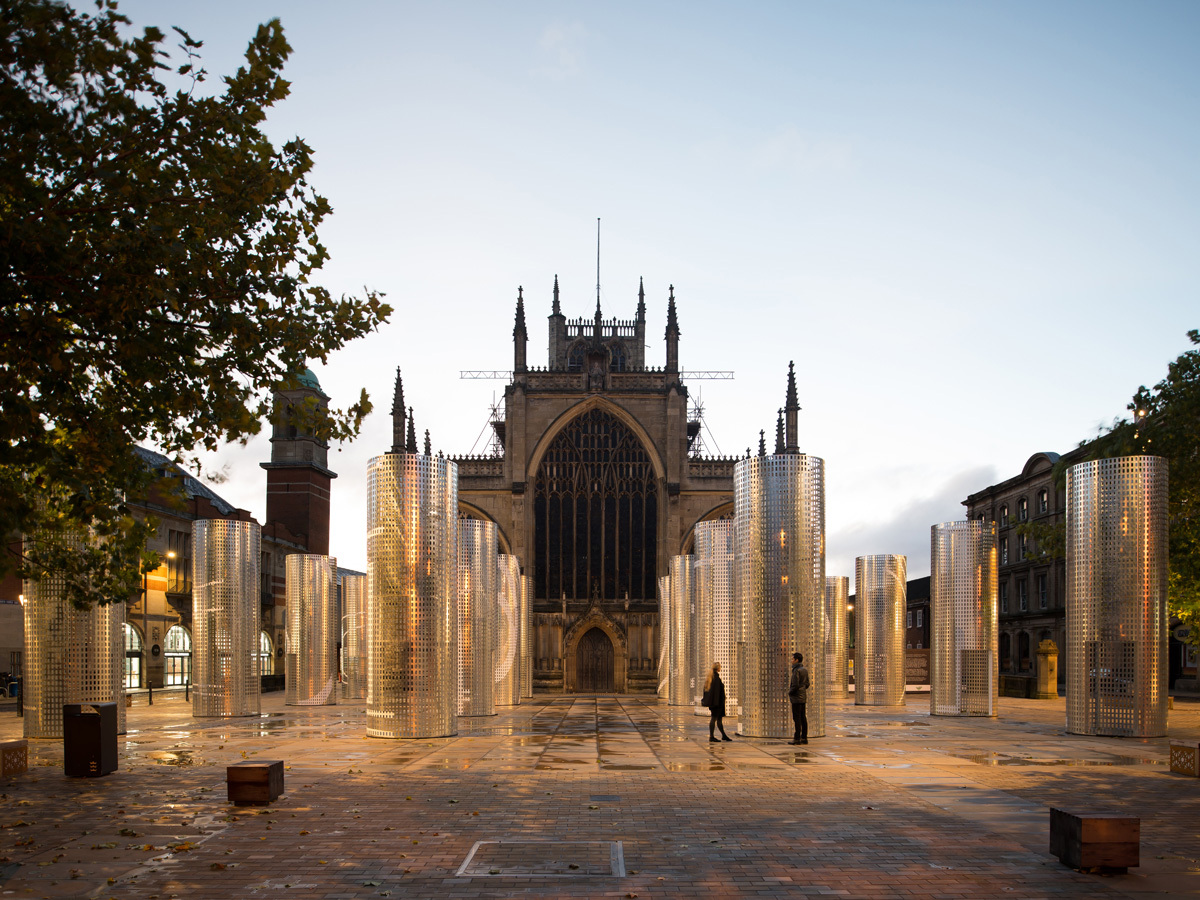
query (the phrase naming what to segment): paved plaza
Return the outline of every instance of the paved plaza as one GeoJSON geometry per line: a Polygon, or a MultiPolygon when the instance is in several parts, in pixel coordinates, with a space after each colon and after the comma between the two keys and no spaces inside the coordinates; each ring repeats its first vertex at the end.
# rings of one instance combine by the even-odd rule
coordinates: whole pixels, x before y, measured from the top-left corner
{"type": "MultiPolygon", "coordinates": [[[[1064,702],[1003,699],[998,720],[929,717],[927,695],[910,694],[905,708],[880,709],[830,703],[828,736],[800,749],[781,741],[743,739],[710,745],[706,719],[643,697],[543,697],[490,718],[461,720],[457,738],[394,742],[365,737],[365,706],[285,707],[282,693],[265,695],[261,718],[196,720],[180,697],[130,709],[118,773],[98,779],[65,779],[60,742],[30,742],[31,770],[0,785],[0,896],[116,898],[637,897],[1140,897],[1200,894],[1200,779],[1169,773],[1167,739],[1081,738],[1064,733],[1064,702]],[[1090,875],[1069,870],[1047,853],[1050,805],[1117,810],[1142,817],[1141,866],[1124,875],[1090,875]],[[234,808],[225,801],[225,766],[247,759],[272,759],[286,761],[286,794],[268,808],[234,808]]],[[[1200,739],[1200,701],[1177,701],[1171,715],[1171,737],[1200,739]]],[[[19,738],[21,723],[12,710],[0,711],[0,739],[19,738]]]]}

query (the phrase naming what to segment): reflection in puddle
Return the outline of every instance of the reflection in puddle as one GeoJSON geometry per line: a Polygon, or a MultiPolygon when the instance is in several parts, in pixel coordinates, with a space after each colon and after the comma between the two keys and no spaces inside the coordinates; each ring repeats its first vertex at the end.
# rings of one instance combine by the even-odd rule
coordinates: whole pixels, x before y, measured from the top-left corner
{"type": "Polygon", "coordinates": [[[659,766],[650,765],[614,764],[609,765],[602,765],[601,768],[606,770],[621,771],[632,771],[655,770],[659,766]]]}
{"type": "Polygon", "coordinates": [[[968,760],[976,764],[992,766],[1045,766],[1049,767],[1068,766],[1099,767],[1097,766],[1166,765],[1162,760],[1129,757],[1125,756],[1114,756],[1103,759],[1075,758],[1038,758],[1005,756],[992,753],[984,754],[949,754],[954,757],[968,760]]]}
{"type": "Polygon", "coordinates": [[[722,771],[726,768],[724,765],[712,764],[703,764],[677,763],[669,762],[664,764],[669,771],[722,771]]]}
{"type": "Polygon", "coordinates": [[[180,767],[187,767],[202,764],[203,760],[193,756],[192,751],[180,750],[173,751],[155,751],[146,753],[146,758],[151,760],[160,765],[180,767]]]}

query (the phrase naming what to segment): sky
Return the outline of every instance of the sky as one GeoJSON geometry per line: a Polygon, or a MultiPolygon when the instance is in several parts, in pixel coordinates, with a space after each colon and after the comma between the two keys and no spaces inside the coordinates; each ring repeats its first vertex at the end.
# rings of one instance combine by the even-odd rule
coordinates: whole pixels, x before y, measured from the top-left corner
{"type": "MultiPolygon", "coordinates": [[[[663,365],[667,286],[676,288],[682,368],[733,370],[734,380],[691,382],[692,398],[702,400],[710,452],[743,455],[765,428],[770,446],[792,359],[799,386],[801,450],[826,460],[827,574],[853,574],[856,555],[906,553],[910,578],[929,574],[929,526],[963,517],[966,495],[1016,474],[1035,451],[1067,451],[1122,414],[1137,386],[1157,382],[1200,324],[1200,3],[1053,2],[471,3],[127,0],[120,7],[138,25],[181,26],[204,43],[203,62],[213,76],[234,71],[257,24],[278,15],[294,52],[285,71],[293,90],[264,125],[275,142],[301,136],[316,153],[311,182],[334,206],[321,235],[332,257],[318,279],[337,294],[379,289],[395,309],[389,324],[312,367],[336,406],[348,406],[365,386],[377,406],[357,440],[333,449],[332,552],[343,566],[365,569],[365,479],[368,460],[390,446],[390,400],[397,365],[418,426],[447,454],[471,452],[504,383],[460,380],[460,369],[510,369],[516,288],[524,286],[532,365],[544,365],[551,286],[557,273],[566,316],[590,316],[596,303],[596,218],[601,219],[601,299],[604,316],[633,317],[639,277],[646,279],[649,365],[663,365]]],[[[264,520],[267,433],[203,459],[227,478],[214,489],[264,520]]]]}

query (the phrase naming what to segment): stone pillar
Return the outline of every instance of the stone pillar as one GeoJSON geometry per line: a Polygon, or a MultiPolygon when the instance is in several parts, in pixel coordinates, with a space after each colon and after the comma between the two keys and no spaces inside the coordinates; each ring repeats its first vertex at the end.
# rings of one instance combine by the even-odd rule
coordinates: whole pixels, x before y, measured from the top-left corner
{"type": "Polygon", "coordinates": [[[1055,642],[1051,640],[1044,640],[1039,643],[1037,650],[1037,681],[1034,699],[1057,699],[1059,695],[1057,690],[1058,648],[1055,642]]]}

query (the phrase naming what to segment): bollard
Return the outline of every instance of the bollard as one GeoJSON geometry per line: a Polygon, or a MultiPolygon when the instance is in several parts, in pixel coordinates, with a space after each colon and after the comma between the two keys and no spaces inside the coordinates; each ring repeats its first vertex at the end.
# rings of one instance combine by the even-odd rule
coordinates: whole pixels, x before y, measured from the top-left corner
{"type": "Polygon", "coordinates": [[[185,702],[189,702],[189,696],[190,682],[185,682],[185,702]]]}
{"type": "Polygon", "coordinates": [[[148,705],[153,705],[153,687],[152,683],[148,682],[148,705]]]}

